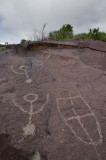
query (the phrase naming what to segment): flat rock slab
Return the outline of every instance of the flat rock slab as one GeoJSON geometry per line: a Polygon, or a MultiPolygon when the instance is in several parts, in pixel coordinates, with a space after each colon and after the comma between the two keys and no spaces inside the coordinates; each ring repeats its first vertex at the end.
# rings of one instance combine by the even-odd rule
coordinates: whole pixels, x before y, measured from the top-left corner
{"type": "MultiPolygon", "coordinates": [[[[37,49],[32,51],[28,51],[26,54],[21,51],[17,55],[15,50],[8,50],[5,52],[0,53],[0,160],[26,160],[30,158],[30,160],[86,160],[105,160],[106,154],[106,141],[105,143],[106,135],[106,53],[102,51],[98,51],[87,48],[64,49],[60,48],[49,48],[37,49]]],[[[95,41],[89,40],[90,46],[96,45],[95,41]]]]}

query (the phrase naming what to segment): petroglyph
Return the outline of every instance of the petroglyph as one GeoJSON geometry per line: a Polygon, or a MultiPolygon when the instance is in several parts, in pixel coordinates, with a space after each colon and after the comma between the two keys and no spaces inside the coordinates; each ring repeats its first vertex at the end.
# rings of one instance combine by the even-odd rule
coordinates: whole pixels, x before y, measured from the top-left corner
{"type": "Polygon", "coordinates": [[[100,160],[100,156],[97,151],[96,146],[100,144],[102,144],[103,140],[102,136],[101,129],[100,125],[91,107],[90,106],[77,90],[70,84],[68,83],[69,84],[64,84],[59,88],[58,89],[58,96],[56,100],[58,110],[65,124],[70,130],[78,140],[86,144],[87,145],[91,145],[93,146],[99,160],[100,160]],[[92,128],[88,128],[91,127],[89,124],[94,124],[94,129],[93,127],[94,132],[93,133],[92,128]],[[90,122],[91,120],[91,123],[90,122]],[[95,138],[96,137],[98,138],[95,138]]]}
{"type": "Polygon", "coordinates": [[[10,66],[11,69],[13,73],[18,74],[24,74],[26,77],[26,81],[24,82],[29,83],[33,82],[31,81],[33,80],[29,78],[28,71],[28,67],[26,66],[20,66],[19,69],[24,72],[18,72],[14,70],[13,66],[10,66]]]}
{"type": "Polygon", "coordinates": [[[44,108],[47,103],[48,103],[49,99],[49,95],[46,95],[46,102],[39,108],[41,109],[38,109],[35,113],[34,111],[34,107],[33,103],[37,101],[39,97],[38,94],[35,94],[32,93],[28,94],[24,96],[23,95],[23,100],[30,103],[30,111],[29,112],[27,111],[20,105],[16,102],[15,97],[12,98],[13,104],[17,107],[24,113],[29,115],[28,124],[24,127],[23,127],[22,131],[23,129],[23,134],[25,137],[29,135],[34,135],[36,130],[36,128],[34,124],[32,123],[32,119],[33,115],[35,115],[41,112],[41,110],[42,112],[44,108]]]}
{"type": "Polygon", "coordinates": [[[72,64],[72,65],[76,63],[76,61],[72,59],[71,59],[67,61],[65,60],[61,61],[62,66],[63,65],[67,65],[72,64]]]}
{"type": "Polygon", "coordinates": [[[69,58],[66,60],[62,60],[62,58],[68,58],[66,57],[64,57],[60,55],[52,54],[45,52],[43,52],[43,58],[45,58],[47,62],[48,61],[51,65],[52,62],[57,63],[57,62],[61,65],[73,65],[77,62],[72,58],[68,57],[69,58]]]}
{"type": "Polygon", "coordinates": [[[105,53],[103,52],[98,51],[94,52],[95,51],[90,50],[87,55],[91,57],[96,56],[94,57],[101,58],[105,57],[105,53]]]}

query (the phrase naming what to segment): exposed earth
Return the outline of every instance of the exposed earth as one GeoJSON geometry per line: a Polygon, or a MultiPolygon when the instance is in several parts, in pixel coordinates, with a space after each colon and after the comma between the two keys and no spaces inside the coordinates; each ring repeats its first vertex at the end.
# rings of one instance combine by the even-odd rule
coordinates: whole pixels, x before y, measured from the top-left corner
{"type": "Polygon", "coordinates": [[[106,42],[90,40],[85,40],[80,44],[79,39],[66,42],[37,42],[29,45],[25,48],[19,45],[13,49],[9,49],[3,52],[0,52],[0,160],[106,160],[106,42]]]}

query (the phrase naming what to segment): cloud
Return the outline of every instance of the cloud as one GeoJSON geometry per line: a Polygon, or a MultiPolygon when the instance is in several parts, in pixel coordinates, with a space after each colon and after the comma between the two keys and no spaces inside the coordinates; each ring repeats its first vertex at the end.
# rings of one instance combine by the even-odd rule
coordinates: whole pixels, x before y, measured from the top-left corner
{"type": "Polygon", "coordinates": [[[39,33],[41,32],[42,27],[45,22],[47,22],[46,32],[53,30],[59,29],[63,24],[70,24],[74,27],[74,31],[75,33],[82,32],[87,32],[89,28],[99,27],[106,32],[106,28],[105,27],[106,23],[105,21],[106,9],[105,11],[106,1],[104,0],[100,1],[100,0],[70,0],[33,0],[21,0],[23,1],[15,0],[10,0],[12,1],[4,0],[0,0],[0,37],[1,35],[0,41],[7,41],[8,37],[8,41],[19,42],[23,38],[27,38],[32,34],[34,29],[39,33]]]}

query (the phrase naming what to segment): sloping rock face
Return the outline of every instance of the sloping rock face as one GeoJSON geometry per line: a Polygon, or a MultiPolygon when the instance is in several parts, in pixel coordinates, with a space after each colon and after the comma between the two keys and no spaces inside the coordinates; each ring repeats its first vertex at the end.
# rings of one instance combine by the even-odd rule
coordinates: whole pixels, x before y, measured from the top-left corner
{"type": "Polygon", "coordinates": [[[80,47],[78,46],[79,40],[74,41],[68,41],[66,44],[70,45],[74,43],[77,47],[73,48],[69,48],[65,46],[61,48],[60,44],[54,47],[47,47],[48,45],[44,48],[37,47],[33,50],[24,51],[20,49],[17,54],[15,49],[0,53],[0,160],[86,160],[105,160],[106,156],[106,79],[106,43],[98,41],[88,40],[83,41],[80,47]]]}

